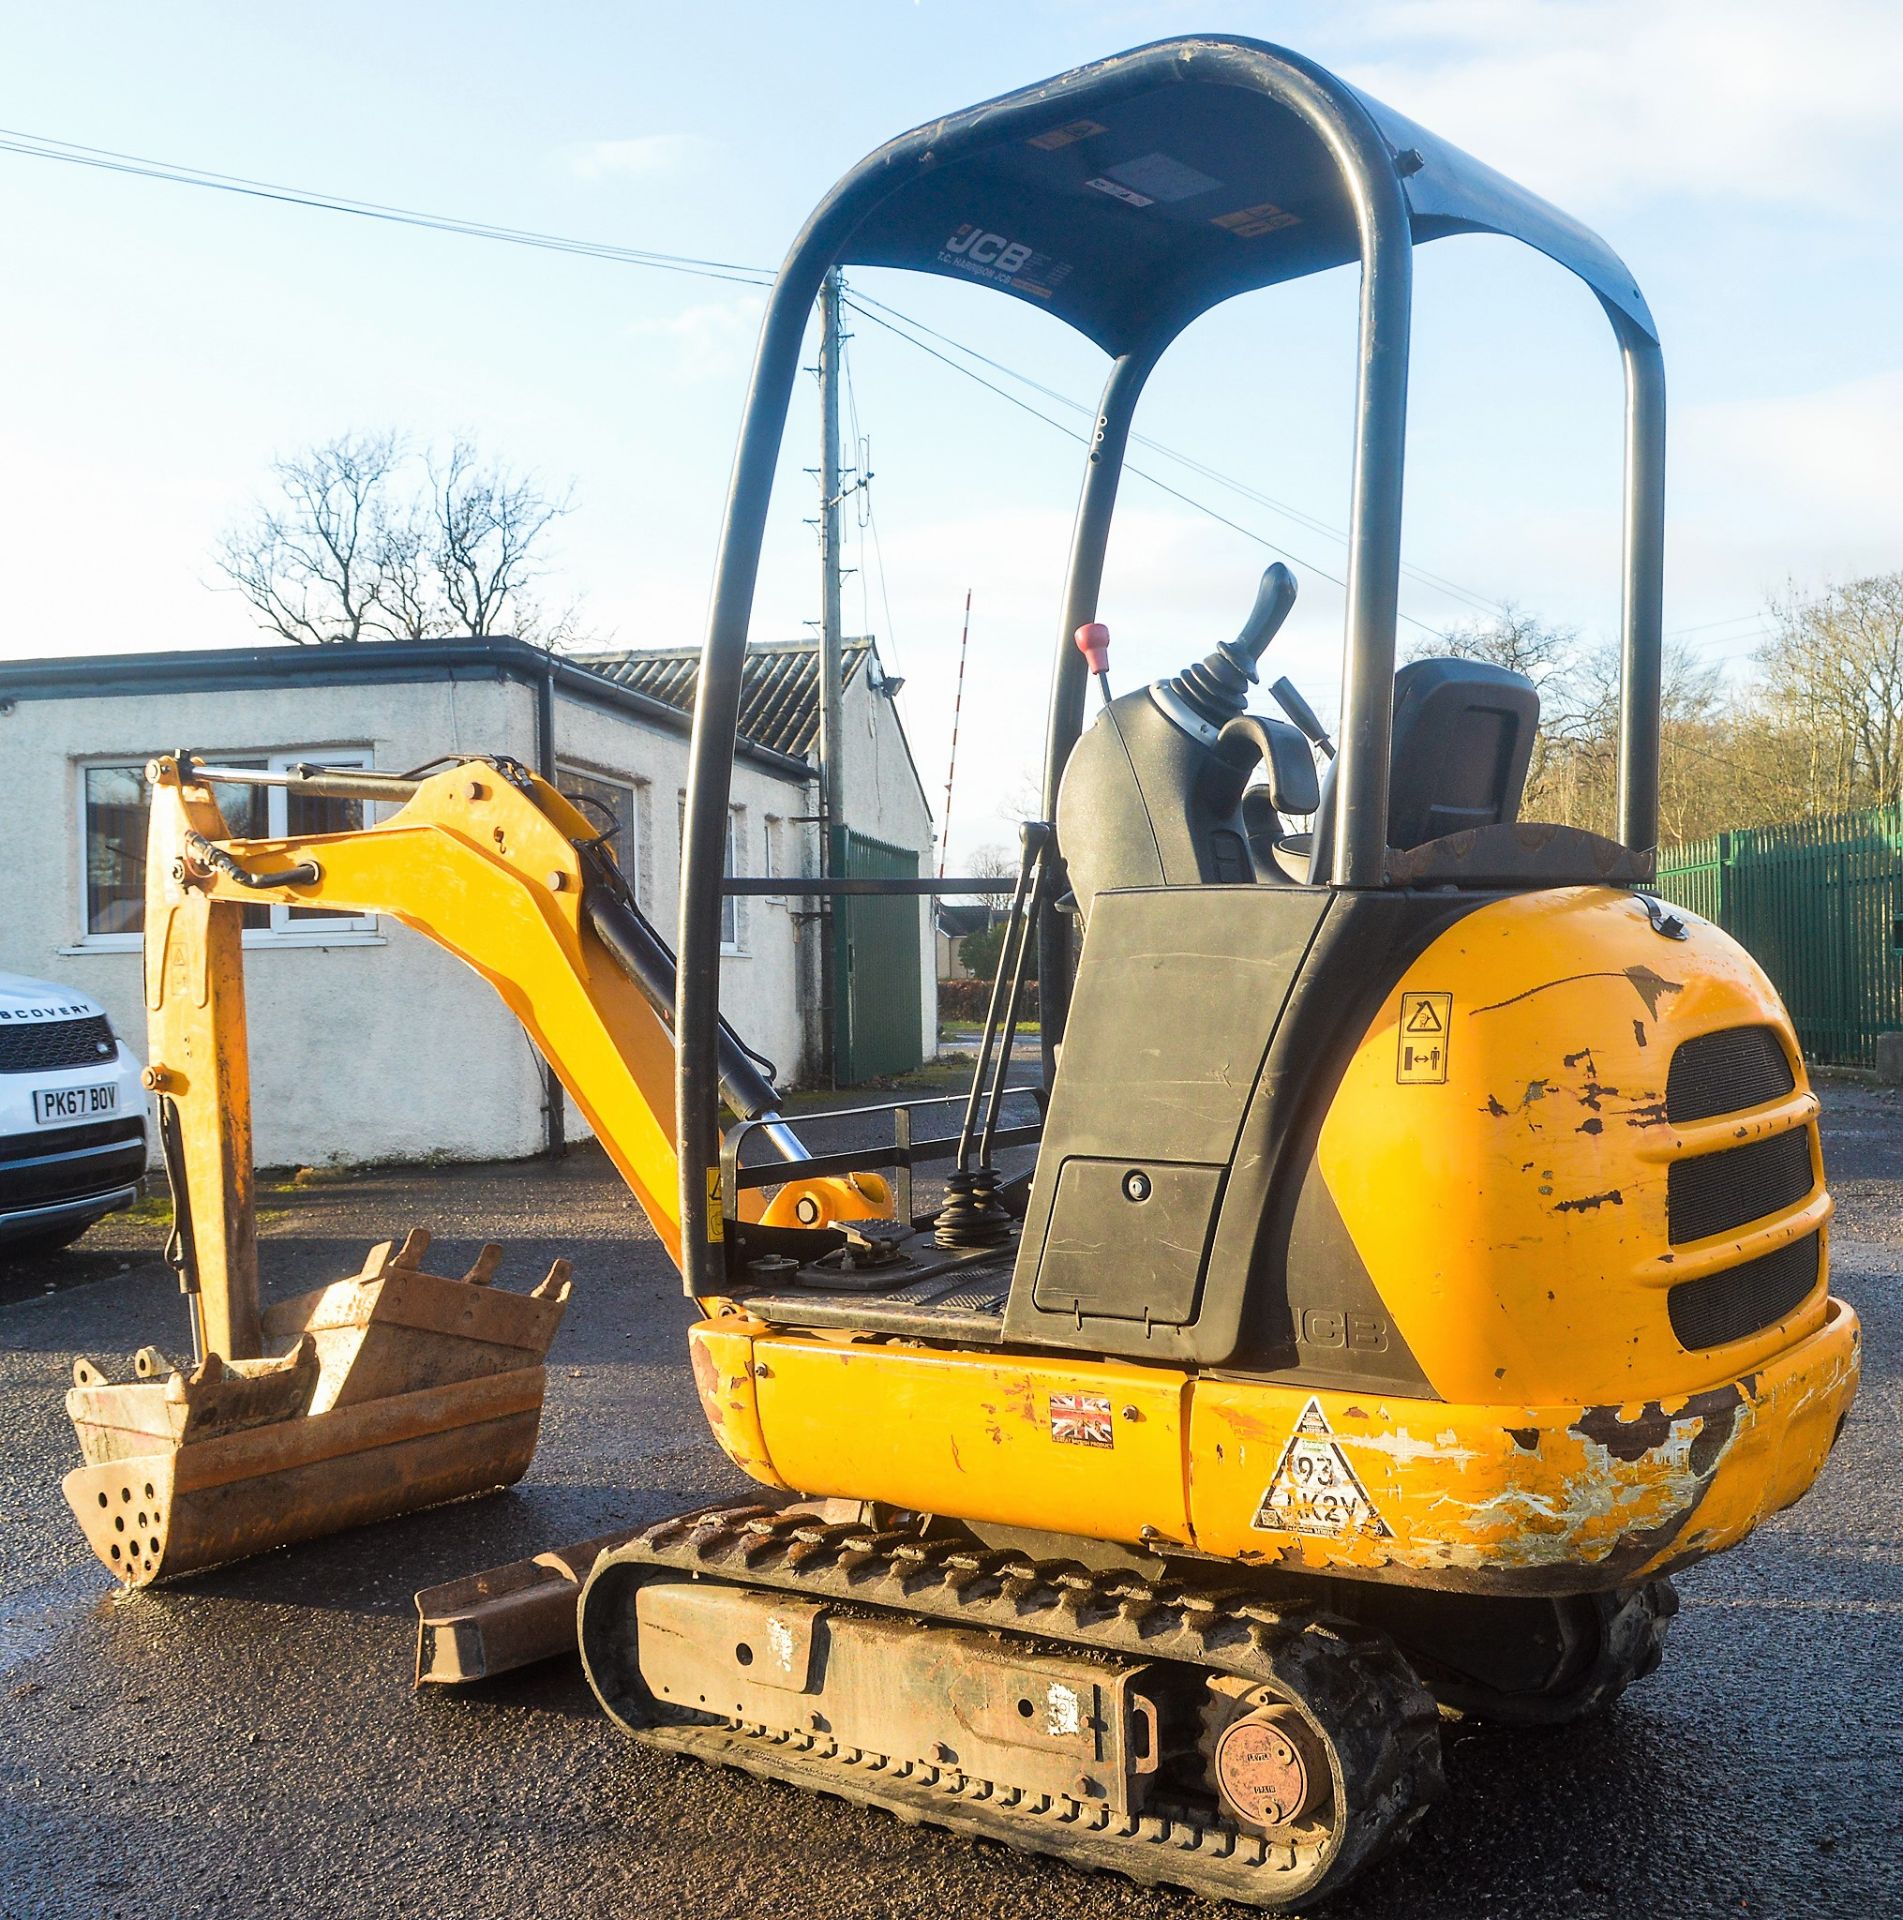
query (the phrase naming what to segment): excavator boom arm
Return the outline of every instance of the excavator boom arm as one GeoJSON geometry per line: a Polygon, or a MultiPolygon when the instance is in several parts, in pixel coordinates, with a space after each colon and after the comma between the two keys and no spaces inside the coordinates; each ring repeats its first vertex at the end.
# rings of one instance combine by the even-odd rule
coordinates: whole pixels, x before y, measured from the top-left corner
{"type": "Polygon", "coordinates": [[[391,818],[357,830],[280,840],[232,842],[210,787],[181,756],[154,761],[148,855],[145,986],[151,1049],[150,1081],[160,1098],[187,1193],[205,1347],[233,1359],[259,1353],[248,1055],[241,954],[241,906],[267,902],[388,915],[452,953],[489,981],[551,1063],[675,1260],[679,1253],[672,1038],[664,1019],[592,928],[583,907],[583,854],[597,832],[551,785],[508,763],[468,762],[413,783],[389,783],[403,804],[391,818]]]}

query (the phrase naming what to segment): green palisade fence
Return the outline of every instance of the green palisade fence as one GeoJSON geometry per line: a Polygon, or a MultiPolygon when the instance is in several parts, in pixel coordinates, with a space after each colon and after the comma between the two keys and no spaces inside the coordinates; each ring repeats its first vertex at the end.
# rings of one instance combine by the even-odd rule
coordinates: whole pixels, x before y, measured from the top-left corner
{"type": "Polygon", "coordinates": [[[1823,1064],[1872,1066],[1878,1034],[1903,1028],[1903,962],[1896,949],[1903,938],[1903,807],[1895,806],[1721,834],[1661,850],[1658,892],[1725,928],[1760,962],[1782,995],[1807,1056],[1823,1064]]]}

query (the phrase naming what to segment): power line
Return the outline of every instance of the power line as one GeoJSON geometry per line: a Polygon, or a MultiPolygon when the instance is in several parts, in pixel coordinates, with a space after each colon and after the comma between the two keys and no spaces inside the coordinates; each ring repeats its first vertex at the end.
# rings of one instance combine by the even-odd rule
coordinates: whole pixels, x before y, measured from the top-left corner
{"type": "Polygon", "coordinates": [[[1710,631],[1715,628],[1762,621],[1764,617],[1764,609],[1760,608],[1749,612],[1668,631],[1665,637],[1674,638],[1710,631]]]}
{"type": "MultiPolygon", "coordinates": [[[[1348,537],[1345,531],[1195,457],[1152,437],[1133,432],[1130,439],[1269,509],[1316,533],[1345,545],[1348,537]]],[[[1087,416],[1095,413],[1092,407],[1040,382],[860,290],[852,296],[856,304],[872,306],[908,326],[1009,377],[1045,397],[1087,416]]],[[[1410,562],[1402,562],[1402,571],[1419,582],[1463,600],[1480,612],[1499,615],[1509,612],[1506,604],[1410,562]]]]}
{"type": "MultiPolygon", "coordinates": [[[[864,318],[881,327],[1079,444],[1089,444],[1087,436],[992,382],[852,298],[847,303],[864,318]]],[[[1346,584],[1342,577],[1225,514],[1145,469],[1126,461],[1123,469],[1223,525],[1345,591],[1346,584]]],[[[1401,610],[1397,617],[1424,632],[1436,635],[1439,630],[1401,610]]]]}
{"type": "MultiPolygon", "coordinates": [[[[745,285],[770,286],[774,275],[767,269],[477,221],[179,164],[0,127],[0,151],[112,173],[496,242],[745,285]]],[[[868,296],[856,294],[850,304],[865,317],[1074,440],[1087,444],[1086,438],[905,330],[914,327],[1068,408],[1088,413],[1084,405],[868,296]]],[[[1332,540],[1346,540],[1338,529],[1161,442],[1133,434],[1136,442],[1332,540]]],[[[1174,498],[1345,590],[1343,579],[1146,470],[1126,463],[1126,470],[1174,498]]],[[[1502,612],[1502,604],[1405,562],[1402,571],[1485,612],[1502,612]]],[[[1399,617],[1426,633],[1438,630],[1404,612],[1399,617]]]]}
{"type": "Polygon", "coordinates": [[[277,203],[302,206],[387,223],[418,227],[475,238],[750,285],[770,285],[774,275],[767,269],[593,241],[445,215],[211,171],[9,129],[0,129],[0,151],[277,203]]]}

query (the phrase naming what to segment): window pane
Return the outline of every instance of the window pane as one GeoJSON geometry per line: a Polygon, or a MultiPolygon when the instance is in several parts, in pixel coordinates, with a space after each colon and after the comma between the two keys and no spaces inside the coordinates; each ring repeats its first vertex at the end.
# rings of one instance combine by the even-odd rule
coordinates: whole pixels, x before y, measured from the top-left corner
{"type": "Polygon", "coordinates": [[[85,932],[92,934],[140,933],[143,927],[147,806],[147,790],[142,765],[85,768],[84,772],[85,860],[85,932]]]}
{"type": "MultiPolygon", "coordinates": [[[[320,834],[360,830],[363,825],[363,803],[357,800],[307,794],[292,789],[287,792],[287,837],[299,838],[320,834]]],[[[286,909],[286,918],[293,922],[336,920],[353,920],[361,916],[350,910],[332,910],[293,906],[286,909]]],[[[265,790],[253,790],[262,800],[265,790]]]]}
{"type": "MultiPolygon", "coordinates": [[[[84,769],[86,916],[86,934],[142,933],[149,792],[141,764],[84,769]]],[[[262,837],[266,831],[265,795],[261,789],[220,786],[215,795],[232,838],[262,837]]],[[[268,927],[269,906],[246,904],[241,911],[245,929],[268,927]]],[[[262,769],[264,761],[219,757],[216,764],[262,769]]]]}

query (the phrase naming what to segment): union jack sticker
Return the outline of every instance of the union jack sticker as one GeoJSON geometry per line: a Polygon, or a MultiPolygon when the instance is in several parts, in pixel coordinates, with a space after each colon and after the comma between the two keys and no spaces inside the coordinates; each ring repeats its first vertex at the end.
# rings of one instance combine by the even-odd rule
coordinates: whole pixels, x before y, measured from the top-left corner
{"type": "Polygon", "coordinates": [[[1107,1448],[1115,1444],[1110,1400],[1107,1396],[1075,1392],[1053,1392],[1048,1396],[1052,1440],[1058,1443],[1107,1448]]]}

